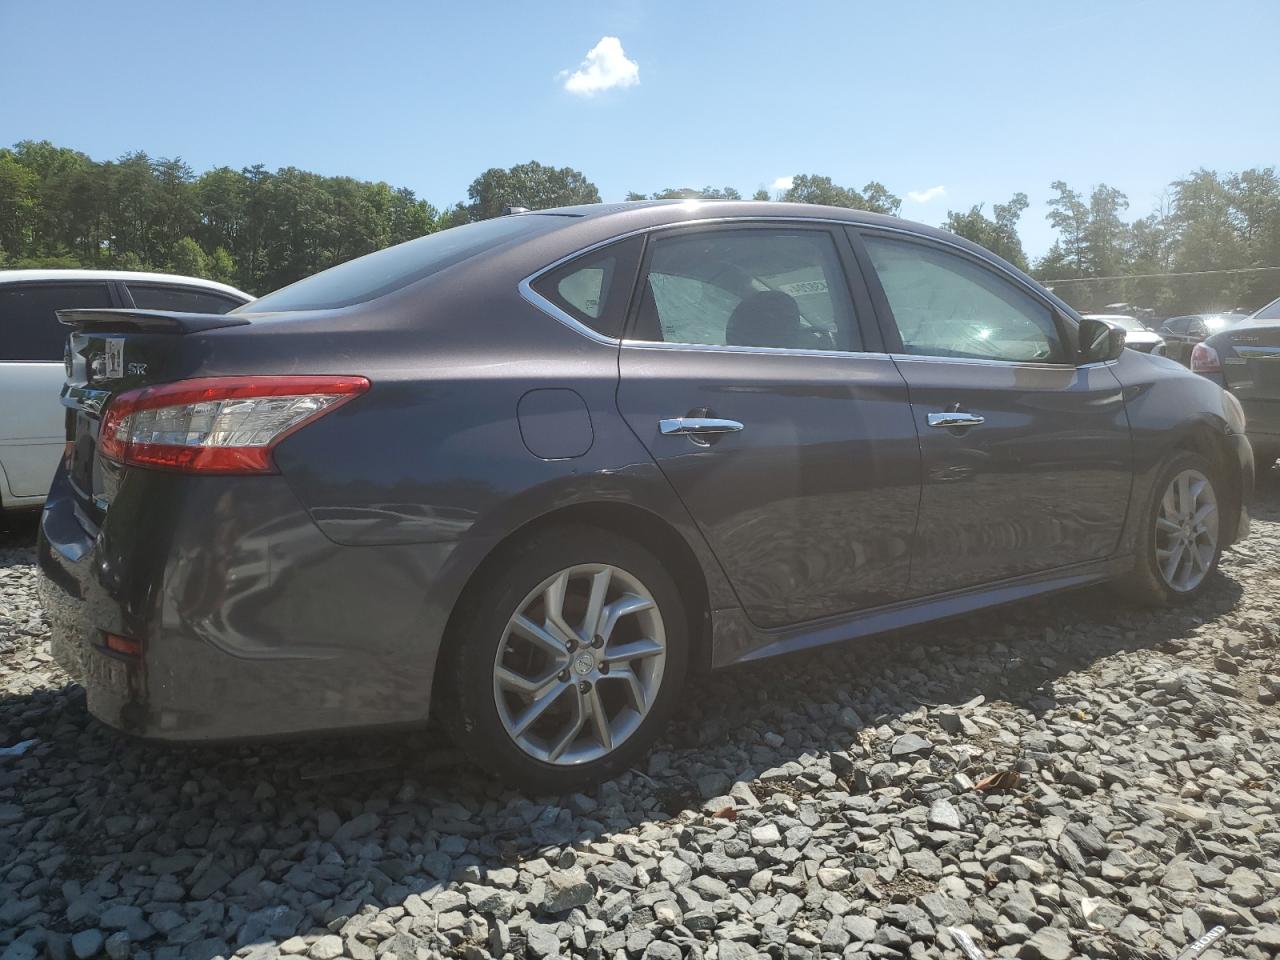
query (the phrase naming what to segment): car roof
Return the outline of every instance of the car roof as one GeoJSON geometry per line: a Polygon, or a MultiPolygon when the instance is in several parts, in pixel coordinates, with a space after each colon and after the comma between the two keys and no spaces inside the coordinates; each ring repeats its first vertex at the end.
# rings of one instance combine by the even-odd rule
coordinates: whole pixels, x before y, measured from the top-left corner
{"type": "Polygon", "coordinates": [[[954,240],[956,235],[919,223],[888,215],[850,208],[806,203],[712,199],[667,199],[574,205],[517,214],[513,216],[555,215],[592,220],[624,216],[640,228],[702,219],[727,218],[771,218],[835,220],[870,226],[907,227],[916,232],[923,232],[954,240]]]}
{"type": "Polygon", "coordinates": [[[227,284],[202,278],[155,272],[61,268],[0,270],[0,284],[37,281],[125,281],[159,283],[196,287],[224,293],[247,300],[253,300],[252,296],[227,284]]]}
{"type": "MultiPolygon", "coordinates": [[[[561,216],[565,221],[561,229],[553,232],[567,240],[571,237],[601,241],[612,237],[656,227],[721,220],[800,220],[823,221],[900,231],[937,240],[966,250],[977,256],[997,263],[1025,277],[1025,273],[992,252],[956,234],[933,226],[888,215],[850,208],[805,203],[711,199],[672,199],[577,205],[514,214],[510,216],[561,216]]],[[[1060,298],[1054,297],[1064,309],[1074,313],[1060,298]]]]}

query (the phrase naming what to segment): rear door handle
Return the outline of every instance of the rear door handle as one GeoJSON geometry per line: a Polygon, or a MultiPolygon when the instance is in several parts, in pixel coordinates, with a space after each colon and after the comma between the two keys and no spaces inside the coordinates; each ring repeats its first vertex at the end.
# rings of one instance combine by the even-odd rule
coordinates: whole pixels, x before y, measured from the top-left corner
{"type": "Polygon", "coordinates": [[[929,413],[926,418],[930,427],[948,428],[967,427],[982,425],[985,421],[984,417],[957,410],[952,411],[929,413]]]}
{"type": "Polygon", "coordinates": [[[703,417],[678,417],[659,420],[660,432],[664,435],[689,435],[693,437],[738,432],[744,429],[744,424],[735,420],[703,417]]]}

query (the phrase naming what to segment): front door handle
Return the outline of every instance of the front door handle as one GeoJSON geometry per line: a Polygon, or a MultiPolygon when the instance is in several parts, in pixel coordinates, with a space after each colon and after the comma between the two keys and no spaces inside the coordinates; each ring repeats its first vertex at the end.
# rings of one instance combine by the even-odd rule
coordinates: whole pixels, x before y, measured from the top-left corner
{"type": "Polygon", "coordinates": [[[951,411],[930,413],[926,416],[929,427],[950,428],[962,428],[980,425],[985,422],[985,417],[968,413],[963,411],[951,411]]]}
{"type": "Polygon", "coordinates": [[[708,445],[711,439],[718,435],[744,430],[744,424],[734,420],[706,417],[687,416],[683,417],[662,419],[659,422],[660,433],[665,436],[686,435],[694,442],[700,445],[708,445]]]}

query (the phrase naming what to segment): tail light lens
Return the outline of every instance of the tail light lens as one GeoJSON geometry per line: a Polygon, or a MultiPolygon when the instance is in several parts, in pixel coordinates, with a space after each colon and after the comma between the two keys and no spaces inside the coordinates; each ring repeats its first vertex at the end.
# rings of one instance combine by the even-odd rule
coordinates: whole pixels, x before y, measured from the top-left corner
{"type": "Polygon", "coordinates": [[[1219,355],[1216,350],[1202,342],[1195,345],[1192,351],[1190,362],[1190,367],[1193,372],[1202,373],[1220,373],[1222,368],[1219,355]]]}
{"type": "Polygon", "coordinates": [[[276,472],[271,449],[288,435],[369,389],[369,381],[362,377],[339,376],[281,377],[227,377],[186,380],[122,393],[110,402],[100,429],[98,450],[103,456],[122,464],[191,473],[268,474],[276,472]]]}

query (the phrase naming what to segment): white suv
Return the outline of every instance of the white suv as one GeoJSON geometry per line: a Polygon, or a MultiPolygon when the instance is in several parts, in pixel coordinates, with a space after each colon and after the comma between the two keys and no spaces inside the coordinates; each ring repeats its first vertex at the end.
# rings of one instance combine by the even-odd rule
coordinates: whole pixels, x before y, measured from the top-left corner
{"type": "Polygon", "coordinates": [[[68,329],[57,321],[57,309],[116,307],[222,314],[252,299],[249,295],[227,285],[203,279],[164,274],[113,271],[50,269],[46,270],[0,270],[0,509],[38,507],[43,503],[65,443],[65,418],[59,395],[65,378],[64,355],[68,329]]]}

